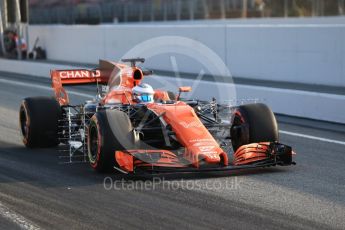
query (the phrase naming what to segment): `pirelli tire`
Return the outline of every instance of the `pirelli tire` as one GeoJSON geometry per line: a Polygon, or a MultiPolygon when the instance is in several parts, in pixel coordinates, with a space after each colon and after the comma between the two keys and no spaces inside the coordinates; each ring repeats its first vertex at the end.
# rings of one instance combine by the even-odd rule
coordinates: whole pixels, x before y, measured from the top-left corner
{"type": "Polygon", "coordinates": [[[24,99],[21,104],[19,111],[19,120],[21,133],[23,138],[23,142],[25,146],[30,148],[49,147],[53,147],[59,144],[58,133],[58,122],[62,115],[62,110],[59,104],[54,97],[30,97],[24,99]]]}
{"type": "Polygon", "coordinates": [[[253,104],[242,105],[235,108],[234,115],[234,119],[233,124],[231,128],[231,133],[232,145],[235,152],[240,146],[251,143],[264,142],[274,142],[279,141],[279,135],[277,122],[274,114],[268,106],[261,103],[257,103],[253,104]]]}
{"type": "Polygon", "coordinates": [[[127,114],[121,111],[115,110],[102,110],[94,114],[90,121],[90,124],[88,130],[88,156],[91,167],[99,172],[108,172],[114,170],[114,166],[118,167],[115,157],[115,152],[120,151],[134,149],[138,142],[137,136],[136,136],[129,118],[127,114]]]}

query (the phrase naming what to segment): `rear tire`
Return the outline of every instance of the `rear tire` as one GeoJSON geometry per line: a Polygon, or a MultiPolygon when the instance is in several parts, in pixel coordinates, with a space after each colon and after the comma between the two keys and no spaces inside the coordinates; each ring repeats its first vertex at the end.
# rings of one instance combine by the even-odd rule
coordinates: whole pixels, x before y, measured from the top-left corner
{"type": "Polygon", "coordinates": [[[258,103],[256,104],[251,104],[239,106],[235,109],[234,114],[234,119],[233,124],[231,128],[231,132],[232,144],[235,152],[240,146],[251,143],[266,142],[274,142],[279,141],[278,127],[275,116],[269,107],[264,104],[258,103]]]}
{"type": "Polygon", "coordinates": [[[20,106],[19,115],[20,128],[23,138],[23,142],[25,146],[30,148],[45,147],[53,147],[59,144],[58,135],[58,121],[62,115],[62,110],[59,104],[55,98],[47,97],[32,97],[30,98],[25,98],[20,106]]]}
{"type": "Polygon", "coordinates": [[[128,116],[124,112],[116,110],[104,110],[96,113],[91,119],[88,131],[88,156],[90,164],[92,168],[99,172],[107,172],[113,169],[114,166],[119,167],[115,159],[115,151],[128,150],[135,148],[137,141],[131,122],[128,116]]]}

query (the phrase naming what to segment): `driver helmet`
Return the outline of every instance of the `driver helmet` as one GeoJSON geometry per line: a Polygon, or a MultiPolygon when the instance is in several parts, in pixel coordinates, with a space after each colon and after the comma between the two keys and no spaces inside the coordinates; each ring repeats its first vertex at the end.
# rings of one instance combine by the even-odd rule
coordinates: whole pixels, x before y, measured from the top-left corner
{"type": "Polygon", "coordinates": [[[154,102],[154,91],[152,87],[148,84],[144,83],[141,83],[133,88],[132,91],[133,96],[134,100],[138,102],[139,103],[150,103],[154,102]]]}

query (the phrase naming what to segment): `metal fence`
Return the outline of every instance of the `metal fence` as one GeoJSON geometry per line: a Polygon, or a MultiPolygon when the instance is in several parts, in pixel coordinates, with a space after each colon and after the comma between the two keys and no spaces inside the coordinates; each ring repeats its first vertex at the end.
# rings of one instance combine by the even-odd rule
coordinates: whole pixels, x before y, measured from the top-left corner
{"type": "Polygon", "coordinates": [[[124,22],[161,21],[182,20],[215,19],[249,17],[297,17],[320,16],[344,15],[345,11],[345,0],[112,0],[94,0],[88,3],[85,2],[76,4],[73,0],[61,2],[53,1],[53,6],[46,3],[41,5],[37,3],[30,6],[30,24],[96,24],[101,23],[124,22]]]}

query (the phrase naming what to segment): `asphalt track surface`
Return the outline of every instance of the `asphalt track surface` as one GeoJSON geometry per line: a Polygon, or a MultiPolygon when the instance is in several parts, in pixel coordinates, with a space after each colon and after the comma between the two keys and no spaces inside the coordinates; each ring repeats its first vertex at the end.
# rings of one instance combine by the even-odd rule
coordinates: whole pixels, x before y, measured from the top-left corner
{"type": "MultiPolygon", "coordinates": [[[[280,167],[221,173],[187,174],[171,174],[159,177],[148,176],[138,177],[131,177],[112,174],[96,174],[87,163],[62,164],[61,153],[54,149],[26,149],[22,144],[18,126],[18,110],[21,100],[25,97],[51,94],[50,85],[49,79],[1,73],[0,78],[0,229],[38,228],[45,229],[345,229],[345,128],[341,125],[283,117],[279,117],[279,127],[285,132],[281,133],[281,142],[293,146],[297,154],[295,158],[297,165],[289,167],[280,167]],[[114,183],[111,189],[111,179],[114,183]],[[104,187],[105,177],[107,182],[104,187]]],[[[84,94],[94,95],[89,87],[78,87],[73,89],[72,99],[79,102],[87,99],[84,94]]]]}

